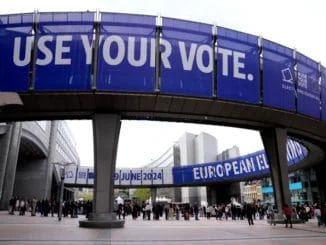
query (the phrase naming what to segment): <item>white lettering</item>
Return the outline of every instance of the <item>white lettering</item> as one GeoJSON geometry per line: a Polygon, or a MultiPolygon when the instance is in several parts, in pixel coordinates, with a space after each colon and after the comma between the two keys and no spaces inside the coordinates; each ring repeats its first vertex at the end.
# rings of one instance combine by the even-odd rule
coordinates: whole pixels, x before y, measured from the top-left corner
{"type": "Polygon", "coordinates": [[[184,70],[191,71],[192,69],[195,56],[197,47],[197,44],[193,43],[191,44],[189,54],[187,58],[185,43],[183,42],[178,42],[179,46],[180,53],[181,55],[181,59],[184,70]]]}
{"type": "Polygon", "coordinates": [[[221,54],[222,54],[222,75],[224,76],[228,76],[228,60],[231,55],[232,57],[232,51],[227,49],[222,48],[218,48],[218,53],[221,54]]]}
{"type": "Polygon", "coordinates": [[[139,67],[144,65],[146,63],[147,55],[147,38],[141,38],[140,41],[140,56],[138,60],[135,59],[135,37],[129,37],[128,40],[128,60],[129,64],[135,67],[139,67]]]}
{"type": "Polygon", "coordinates": [[[240,71],[239,70],[244,68],[245,66],[245,64],[240,62],[239,60],[240,58],[243,59],[245,58],[245,53],[244,53],[233,51],[233,75],[235,78],[242,79],[246,79],[246,74],[240,73],[240,71]]]}
{"type": "Polygon", "coordinates": [[[199,172],[199,168],[198,167],[194,167],[196,168],[193,168],[193,176],[195,180],[200,180],[199,172]]]}
{"type": "Polygon", "coordinates": [[[114,35],[107,37],[103,45],[103,57],[106,63],[110,65],[118,65],[122,62],[125,55],[125,47],[123,39],[120,36],[114,35]],[[110,52],[112,43],[116,43],[117,47],[116,57],[112,57],[110,52]]]}
{"type": "Polygon", "coordinates": [[[70,52],[70,47],[64,46],[63,47],[63,42],[67,42],[72,40],[72,36],[70,35],[60,35],[62,36],[57,36],[56,43],[55,60],[55,64],[58,65],[70,65],[71,63],[71,59],[69,58],[64,58],[62,57],[63,53],[67,53],[70,52]]]}
{"type": "Polygon", "coordinates": [[[226,175],[229,176],[229,173],[232,168],[232,165],[230,163],[226,162],[225,165],[226,175]]]}
{"type": "Polygon", "coordinates": [[[87,35],[81,35],[82,42],[86,56],[86,63],[87,65],[91,64],[92,58],[92,50],[93,44],[92,40],[89,40],[87,35]]]}
{"type": "Polygon", "coordinates": [[[52,42],[53,40],[53,36],[49,36],[47,35],[45,36],[41,36],[38,41],[38,49],[42,54],[43,52],[44,57],[43,59],[39,58],[37,58],[36,63],[38,65],[43,65],[43,66],[47,65],[51,63],[53,59],[53,55],[50,49],[46,46],[46,42],[52,42]]]}
{"type": "Polygon", "coordinates": [[[219,177],[223,177],[223,166],[219,164],[219,165],[216,166],[216,170],[217,174],[219,177]]]}
{"type": "Polygon", "coordinates": [[[215,176],[215,170],[213,166],[208,166],[209,178],[214,178],[215,176]]]}
{"type": "Polygon", "coordinates": [[[238,162],[237,161],[233,161],[232,163],[233,169],[234,174],[237,175],[239,174],[238,164],[237,166],[238,162]]]}
{"type": "Polygon", "coordinates": [[[247,167],[249,172],[254,172],[255,170],[255,166],[252,158],[247,159],[249,158],[245,159],[247,167]]]}
{"type": "Polygon", "coordinates": [[[150,63],[150,67],[155,67],[155,55],[156,49],[155,51],[156,46],[155,48],[156,44],[156,39],[152,38],[151,39],[151,48],[150,63]]]}
{"type": "Polygon", "coordinates": [[[200,45],[197,51],[196,58],[197,65],[200,71],[201,71],[204,73],[208,73],[212,72],[213,68],[213,62],[212,47],[211,47],[208,45],[200,45]],[[204,52],[207,52],[208,54],[208,63],[205,67],[204,62],[203,56],[204,58],[204,52]]]}
{"type": "Polygon", "coordinates": [[[168,59],[171,54],[172,50],[172,46],[171,43],[164,39],[161,40],[161,45],[164,46],[164,49],[161,53],[161,57],[162,63],[165,69],[166,68],[171,69],[171,67],[170,63],[168,59]]]}
{"type": "Polygon", "coordinates": [[[33,37],[27,37],[26,42],[25,52],[24,57],[21,61],[20,57],[21,41],[21,37],[16,37],[14,40],[14,49],[13,60],[15,65],[18,66],[25,66],[29,64],[31,59],[31,50],[33,42],[33,37]]]}

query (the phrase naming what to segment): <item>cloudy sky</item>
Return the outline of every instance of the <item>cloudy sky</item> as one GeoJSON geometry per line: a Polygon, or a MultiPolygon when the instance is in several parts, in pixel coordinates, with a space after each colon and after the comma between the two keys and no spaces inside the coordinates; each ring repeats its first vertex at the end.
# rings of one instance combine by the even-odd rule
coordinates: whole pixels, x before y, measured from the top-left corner
{"type": "MultiPolygon", "coordinates": [[[[36,9],[40,11],[83,11],[88,10],[92,11],[99,10],[108,12],[135,13],[165,16],[214,24],[257,35],[296,49],[300,52],[326,65],[326,33],[325,29],[326,17],[326,1],[320,0],[312,0],[308,1],[300,0],[293,1],[275,0],[186,0],[91,0],[66,1],[58,0],[54,1],[34,0],[13,0],[1,2],[0,14],[30,12],[36,9]]],[[[243,155],[263,148],[258,132],[231,128],[187,124],[138,121],[123,121],[120,136],[117,163],[118,167],[131,167],[143,165],[156,158],[175,142],[185,131],[193,133],[207,132],[217,137],[219,150],[220,151],[238,144],[243,155]]],[[[82,165],[92,165],[93,161],[91,121],[75,121],[70,124],[76,139],[82,165]]]]}

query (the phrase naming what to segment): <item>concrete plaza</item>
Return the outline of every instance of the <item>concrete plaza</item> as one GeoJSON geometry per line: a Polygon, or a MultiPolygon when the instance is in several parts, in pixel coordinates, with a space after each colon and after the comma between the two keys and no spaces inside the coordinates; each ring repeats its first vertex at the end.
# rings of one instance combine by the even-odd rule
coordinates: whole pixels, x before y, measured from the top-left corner
{"type": "Polygon", "coordinates": [[[166,221],[162,219],[161,221],[133,220],[129,217],[126,218],[125,228],[119,229],[98,229],[80,228],[77,221],[86,217],[82,216],[78,219],[64,218],[60,223],[56,217],[31,217],[29,212],[26,216],[10,215],[6,212],[2,211],[0,214],[0,245],[5,244],[15,245],[30,244],[44,244],[48,245],[77,244],[85,245],[92,244],[100,245],[105,244],[156,244],[154,245],[185,244],[189,245],[196,244],[262,244],[266,245],[273,244],[326,244],[326,227],[317,227],[316,221],[312,220],[305,224],[295,224],[293,229],[287,228],[282,225],[271,226],[264,220],[254,220],[254,226],[249,226],[246,221],[217,221],[213,219],[208,220],[204,217],[198,221],[191,219],[190,221],[178,220],[166,221]]]}

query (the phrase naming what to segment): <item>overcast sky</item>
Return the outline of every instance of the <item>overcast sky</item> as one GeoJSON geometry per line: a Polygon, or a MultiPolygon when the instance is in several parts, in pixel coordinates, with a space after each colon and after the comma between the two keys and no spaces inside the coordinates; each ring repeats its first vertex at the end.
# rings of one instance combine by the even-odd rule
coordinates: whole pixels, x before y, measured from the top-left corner
{"type": "MultiPolygon", "coordinates": [[[[325,29],[326,17],[326,0],[312,0],[308,1],[300,0],[293,1],[275,0],[174,0],[92,0],[65,1],[59,0],[54,1],[34,0],[12,0],[1,2],[0,14],[30,12],[36,9],[43,11],[83,11],[88,10],[92,11],[97,9],[109,12],[134,13],[165,16],[214,24],[261,36],[292,48],[296,48],[300,52],[326,65],[326,33],[325,29]]],[[[194,133],[206,132],[218,137],[219,152],[234,145],[238,145],[242,154],[253,152],[262,149],[262,145],[258,132],[231,128],[195,125],[187,125],[179,123],[168,123],[137,121],[123,121],[119,143],[117,167],[130,167],[141,166],[158,157],[169,147],[186,131],[194,133]]],[[[93,165],[92,132],[90,121],[76,121],[70,124],[76,139],[82,165],[93,165]]]]}

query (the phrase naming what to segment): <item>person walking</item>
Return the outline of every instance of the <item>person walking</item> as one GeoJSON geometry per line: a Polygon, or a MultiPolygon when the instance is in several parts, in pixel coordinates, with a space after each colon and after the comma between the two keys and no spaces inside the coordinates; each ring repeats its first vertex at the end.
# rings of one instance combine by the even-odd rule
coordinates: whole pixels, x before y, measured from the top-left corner
{"type": "Polygon", "coordinates": [[[269,217],[270,223],[270,225],[274,225],[275,226],[276,224],[275,220],[275,216],[274,212],[273,207],[272,205],[268,203],[267,213],[269,217]]]}
{"type": "Polygon", "coordinates": [[[318,223],[318,227],[320,227],[321,223],[321,210],[320,205],[317,204],[314,210],[314,214],[317,219],[318,223]]]}
{"type": "Polygon", "coordinates": [[[253,220],[253,216],[255,213],[255,209],[252,204],[247,204],[246,211],[247,218],[248,220],[249,226],[252,225],[254,225],[253,220]]]}
{"type": "Polygon", "coordinates": [[[35,197],[33,197],[31,203],[31,216],[35,216],[36,214],[36,209],[37,201],[35,197]]]}
{"type": "Polygon", "coordinates": [[[199,213],[199,209],[197,203],[195,203],[194,208],[193,208],[195,216],[195,220],[199,220],[199,216],[198,218],[199,213]]]}
{"type": "Polygon", "coordinates": [[[289,224],[290,224],[290,228],[292,228],[292,221],[291,219],[292,211],[288,204],[285,204],[283,210],[285,218],[285,222],[286,226],[285,226],[287,229],[288,225],[289,224]]]}

